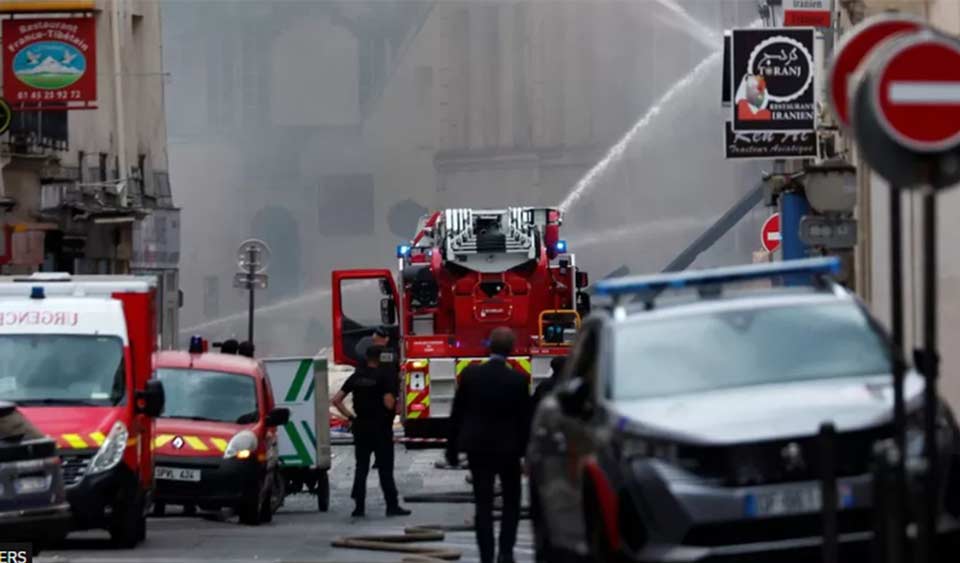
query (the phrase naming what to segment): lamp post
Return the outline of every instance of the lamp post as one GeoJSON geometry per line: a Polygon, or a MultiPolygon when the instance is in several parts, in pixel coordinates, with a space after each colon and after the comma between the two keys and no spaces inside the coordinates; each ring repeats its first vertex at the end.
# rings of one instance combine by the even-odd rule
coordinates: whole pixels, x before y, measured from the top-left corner
{"type": "Polygon", "coordinates": [[[249,239],[240,244],[238,251],[238,266],[240,271],[234,276],[234,287],[244,289],[249,292],[248,309],[248,340],[252,346],[254,342],[255,294],[256,289],[266,289],[268,284],[268,276],[266,272],[270,254],[269,246],[260,239],[249,239]]]}

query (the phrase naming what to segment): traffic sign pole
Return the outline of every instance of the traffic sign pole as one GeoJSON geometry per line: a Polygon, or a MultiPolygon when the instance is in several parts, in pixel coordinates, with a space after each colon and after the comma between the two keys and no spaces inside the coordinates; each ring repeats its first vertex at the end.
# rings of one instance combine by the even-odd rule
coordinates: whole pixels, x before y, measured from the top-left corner
{"type": "Polygon", "coordinates": [[[936,194],[932,188],[928,188],[923,198],[923,225],[924,333],[924,349],[920,354],[919,363],[925,376],[924,399],[924,436],[927,460],[926,491],[926,503],[920,528],[922,536],[922,553],[920,561],[934,562],[940,504],[938,497],[940,479],[939,462],[939,450],[936,430],[939,407],[937,388],[939,369],[937,318],[938,301],[937,292],[937,207],[936,194]]]}
{"type": "Polygon", "coordinates": [[[906,448],[906,411],[904,395],[904,384],[906,365],[904,356],[903,297],[903,247],[902,218],[902,193],[897,189],[890,189],[890,253],[891,283],[891,334],[893,348],[894,441],[897,454],[895,462],[894,475],[895,489],[888,504],[891,514],[888,521],[891,529],[885,530],[887,542],[882,548],[886,551],[891,562],[907,562],[906,544],[904,540],[904,512],[907,505],[907,484],[905,458],[906,448]]]}
{"type": "Polygon", "coordinates": [[[248,321],[248,340],[252,347],[254,342],[254,328],[255,306],[255,287],[253,281],[253,277],[255,273],[254,267],[254,263],[256,259],[256,251],[252,246],[248,248],[249,263],[247,276],[249,285],[249,298],[248,321]]]}
{"type": "Polygon", "coordinates": [[[240,271],[235,277],[234,283],[236,287],[241,287],[248,290],[248,341],[253,348],[254,342],[255,294],[257,288],[266,288],[268,277],[265,273],[271,249],[262,241],[257,239],[250,239],[241,243],[238,253],[238,264],[240,271]]]}

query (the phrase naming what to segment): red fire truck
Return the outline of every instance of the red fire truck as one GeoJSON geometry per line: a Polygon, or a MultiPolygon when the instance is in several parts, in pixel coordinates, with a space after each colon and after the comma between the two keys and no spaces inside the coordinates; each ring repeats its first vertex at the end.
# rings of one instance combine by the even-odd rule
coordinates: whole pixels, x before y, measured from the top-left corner
{"type": "Polygon", "coordinates": [[[448,209],[422,217],[415,238],[397,248],[398,272],[383,269],[337,270],[332,273],[334,361],[343,364],[357,364],[356,343],[379,327],[387,329],[398,360],[403,384],[403,420],[407,439],[434,441],[446,436],[447,419],[459,375],[470,364],[485,361],[489,333],[498,326],[512,327],[517,337],[515,355],[508,360],[513,367],[527,376],[532,386],[538,378],[548,377],[551,358],[567,354],[582,317],[589,309],[589,296],[582,291],[588,284],[587,274],[577,270],[575,259],[560,236],[561,211],[553,208],[516,207],[498,210],[448,209]]]}
{"type": "MultiPolygon", "coordinates": [[[[146,532],[146,512],[151,502],[154,475],[152,440],[155,420],[165,404],[162,384],[153,377],[152,358],[158,338],[155,311],[156,278],[131,276],[73,276],[69,274],[49,273],[29,276],[0,278],[0,396],[15,403],[32,424],[56,441],[74,529],[107,528],[116,544],[130,548],[144,539],[146,532]]],[[[50,486],[49,480],[38,486],[50,486]]]]}

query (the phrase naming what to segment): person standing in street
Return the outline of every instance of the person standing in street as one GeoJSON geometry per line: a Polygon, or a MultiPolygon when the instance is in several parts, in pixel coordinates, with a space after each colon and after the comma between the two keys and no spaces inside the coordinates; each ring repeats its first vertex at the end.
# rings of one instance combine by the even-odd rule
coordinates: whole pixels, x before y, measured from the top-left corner
{"type": "MultiPolygon", "coordinates": [[[[389,332],[382,327],[377,327],[372,334],[361,338],[355,346],[354,352],[359,362],[365,362],[367,349],[374,345],[383,348],[380,360],[380,369],[386,377],[391,377],[395,380],[396,398],[395,415],[401,414],[399,369],[395,355],[389,346],[390,340],[389,332]]],[[[375,455],[374,468],[379,470],[379,457],[375,455]]]]}
{"type": "Polygon", "coordinates": [[[476,534],[482,563],[494,563],[494,545],[493,510],[495,477],[500,479],[503,499],[503,513],[500,532],[498,563],[514,563],[513,551],[516,540],[521,496],[521,459],[524,454],[528,438],[531,415],[531,403],[527,379],[508,365],[506,360],[513,350],[514,334],[508,327],[494,329],[490,338],[490,359],[482,364],[469,366],[462,374],[455,396],[451,414],[451,432],[446,453],[447,462],[453,466],[457,465],[460,450],[467,454],[474,492],[476,534]]]}
{"type": "Polygon", "coordinates": [[[345,382],[332,401],[339,412],[350,420],[354,439],[356,465],[352,495],[356,505],[352,515],[356,518],[365,516],[366,483],[372,454],[376,454],[380,483],[387,506],[386,511],[387,516],[405,516],[412,513],[400,506],[398,493],[393,474],[394,464],[394,451],[392,427],[396,398],[395,381],[381,369],[380,360],[383,348],[373,344],[365,349],[365,360],[345,382]],[[352,393],[355,415],[343,403],[344,399],[352,393]]]}

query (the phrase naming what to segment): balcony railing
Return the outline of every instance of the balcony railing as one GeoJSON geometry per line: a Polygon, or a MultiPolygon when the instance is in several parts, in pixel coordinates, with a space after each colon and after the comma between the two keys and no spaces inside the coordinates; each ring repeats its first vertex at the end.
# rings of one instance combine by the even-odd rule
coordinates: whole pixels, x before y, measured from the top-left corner
{"type": "Polygon", "coordinates": [[[68,111],[26,111],[14,113],[9,132],[11,145],[14,153],[27,154],[32,154],[48,150],[65,151],[69,149],[68,136],[68,111]]]}

